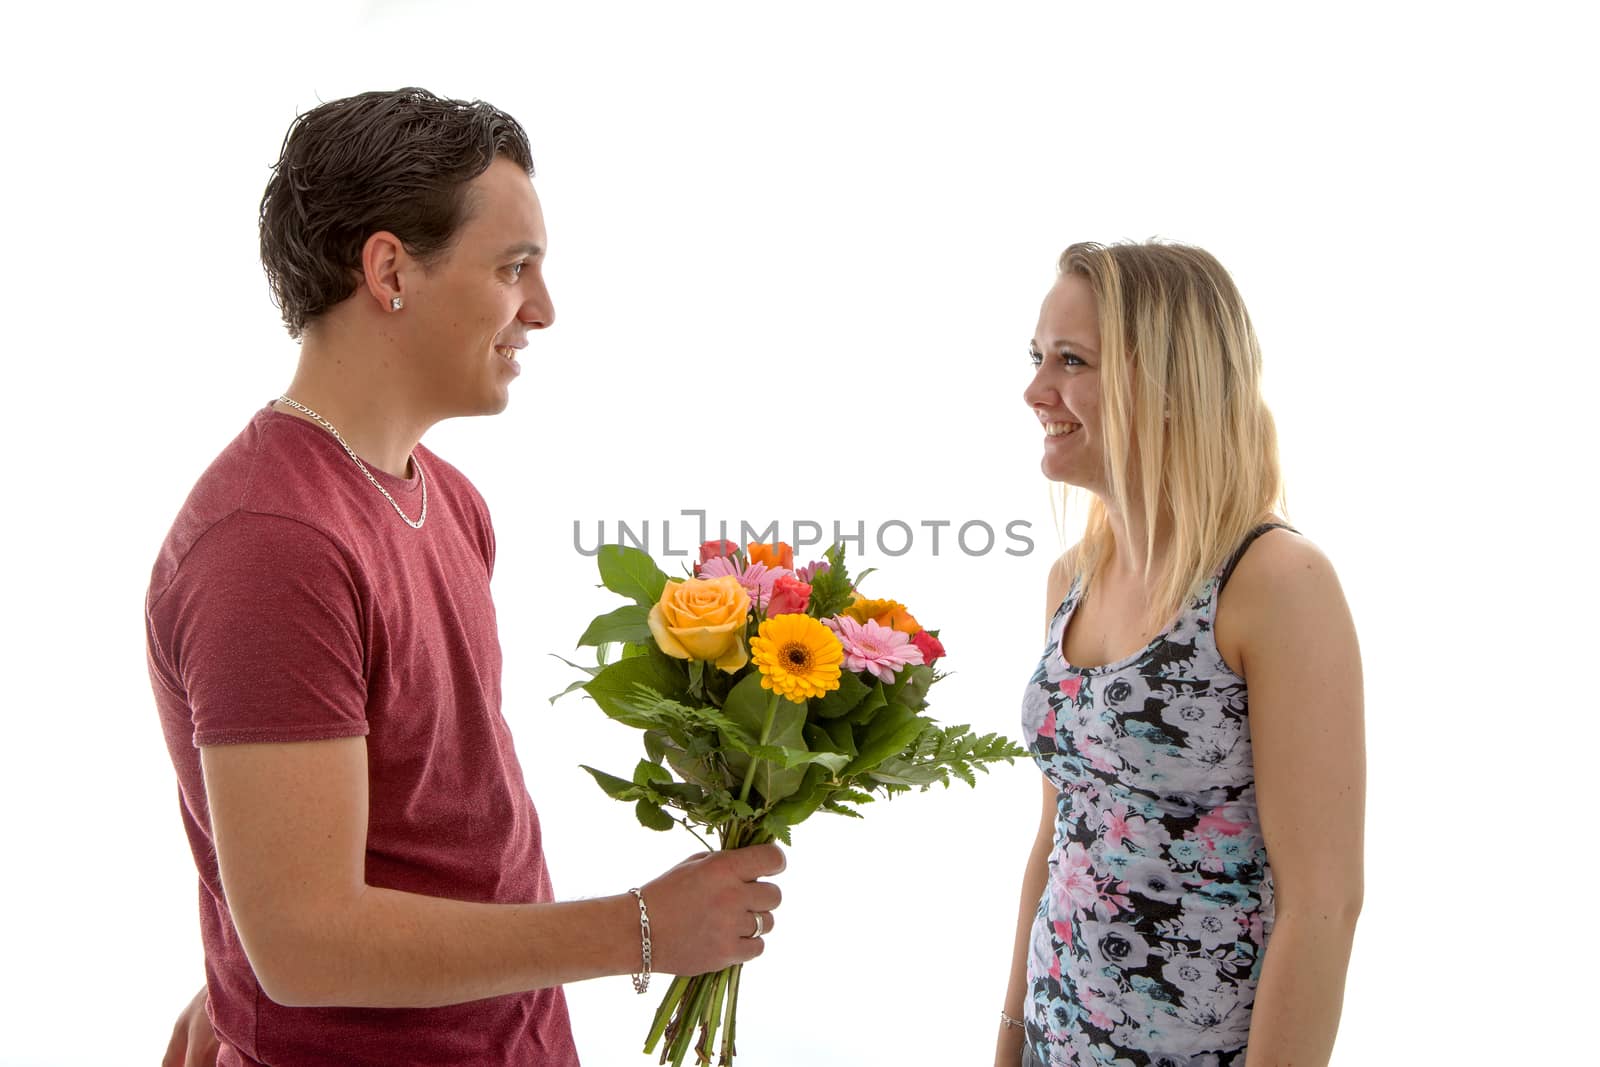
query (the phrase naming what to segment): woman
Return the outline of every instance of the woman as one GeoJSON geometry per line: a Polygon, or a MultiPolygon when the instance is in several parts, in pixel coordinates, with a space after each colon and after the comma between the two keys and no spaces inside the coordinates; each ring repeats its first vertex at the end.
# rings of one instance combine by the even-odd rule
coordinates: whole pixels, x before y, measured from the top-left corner
{"type": "Polygon", "coordinates": [[[1273,513],[1281,497],[1274,424],[1259,392],[1260,355],[1247,313],[1229,275],[1213,257],[1197,248],[1151,243],[1069,247],[1042,308],[1030,355],[1037,370],[1023,397],[1045,429],[1043,473],[1092,494],[1084,537],[1053,566],[1047,585],[1048,643],[1022,704],[1025,736],[1044,775],[1043,819],[1025,871],[1015,949],[995,1064],[1240,1065],[1307,1064],[1327,1063],[1337,1030],[1346,967],[1362,893],[1364,769],[1360,659],[1353,624],[1335,573],[1323,554],[1273,513]]]}

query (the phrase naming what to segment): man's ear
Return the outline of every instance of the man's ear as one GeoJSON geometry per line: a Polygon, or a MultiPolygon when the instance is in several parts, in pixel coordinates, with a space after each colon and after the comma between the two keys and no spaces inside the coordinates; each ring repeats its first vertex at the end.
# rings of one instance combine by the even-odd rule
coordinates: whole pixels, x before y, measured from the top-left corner
{"type": "Polygon", "coordinates": [[[364,289],[385,313],[400,311],[404,306],[406,295],[406,277],[417,268],[417,263],[397,236],[387,231],[379,231],[369,237],[362,248],[362,265],[364,289]]]}

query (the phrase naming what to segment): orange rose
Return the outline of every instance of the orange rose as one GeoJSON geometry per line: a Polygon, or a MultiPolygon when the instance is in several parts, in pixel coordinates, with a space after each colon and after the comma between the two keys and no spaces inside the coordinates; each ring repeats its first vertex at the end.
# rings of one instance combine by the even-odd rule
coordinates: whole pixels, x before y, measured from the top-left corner
{"type": "Polygon", "coordinates": [[[774,546],[761,543],[751,543],[746,546],[748,562],[753,563],[763,563],[769,568],[781,567],[792,570],[794,566],[793,551],[790,545],[780,541],[774,546]]]}
{"type": "Polygon", "coordinates": [[[709,579],[694,578],[667,582],[657,603],[650,611],[648,625],[654,639],[663,652],[676,658],[712,661],[719,669],[731,673],[744,666],[750,658],[743,639],[750,608],[749,595],[734,576],[709,579]]]}
{"type": "Polygon", "coordinates": [[[896,601],[887,599],[866,599],[856,594],[844,613],[861,623],[873,621],[897,631],[913,635],[921,631],[922,627],[903,605],[896,601]]]}

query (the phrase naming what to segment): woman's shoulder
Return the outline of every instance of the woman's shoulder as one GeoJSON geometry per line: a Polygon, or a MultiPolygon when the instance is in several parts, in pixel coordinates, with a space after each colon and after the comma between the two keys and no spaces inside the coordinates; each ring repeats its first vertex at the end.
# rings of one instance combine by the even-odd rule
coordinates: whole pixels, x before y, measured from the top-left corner
{"type": "Polygon", "coordinates": [[[1081,542],[1070,547],[1052,562],[1047,578],[1046,593],[1046,621],[1047,627],[1071,588],[1081,542]]]}
{"type": "Polygon", "coordinates": [[[1241,581],[1247,585],[1269,586],[1278,580],[1291,579],[1297,572],[1305,570],[1332,572],[1332,563],[1317,544],[1278,516],[1268,515],[1260,525],[1273,525],[1250,540],[1236,564],[1228,586],[1241,581]]]}
{"type": "Polygon", "coordinates": [[[1253,540],[1239,558],[1220,595],[1217,606],[1216,635],[1219,649],[1229,662],[1239,663],[1239,645],[1260,636],[1273,634],[1288,615],[1308,612],[1318,614],[1334,610],[1348,611],[1332,561],[1314,541],[1294,529],[1279,527],[1263,532],[1253,540]]]}
{"type": "Polygon", "coordinates": [[[1230,601],[1269,602],[1283,599],[1281,595],[1291,588],[1303,588],[1308,579],[1337,581],[1331,560],[1315,542],[1276,516],[1268,516],[1261,525],[1274,524],[1273,528],[1261,532],[1247,543],[1227,579],[1223,593],[1230,601]]]}

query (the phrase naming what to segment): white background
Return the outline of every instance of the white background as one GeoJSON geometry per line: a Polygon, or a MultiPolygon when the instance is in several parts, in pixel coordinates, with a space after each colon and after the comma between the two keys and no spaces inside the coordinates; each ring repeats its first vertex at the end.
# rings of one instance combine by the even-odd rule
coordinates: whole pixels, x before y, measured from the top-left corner
{"type": "MultiPolygon", "coordinates": [[[[1363,640],[1370,756],[1367,887],[1335,1063],[1499,1063],[1590,1047],[1589,797],[1595,585],[1588,518],[1596,347],[1592,55],[1565,5],[1053,5],[372,3],[292,2],[271,5],[93,4],[7,17],[4,81],[3,379],[4,700],[0,729],[0,1064],[156,1063],[175,1014],[202,981],[193,871],[144,669],[140,603],[156,549],[195,476],[291,374],[297,351],[280,328],[255,257],[256,202],[289,121],[322,99],[407,84],[496,102],[530,130],[548,224],[556,327],[535,339],[505,415],[438,426],[427,442],[473,476],[495,513],[506,702],[560,896],[607,894],[640,883],[693,849],[689,837],[646,832],[577,770],[580,760],[626,772],[638,741],[582,700],[545,701],[573,676],[559,661],[591,616],[613,605],[573,546],[573,522],[660,521],[691,507],[734,520],[1032,522],[1034,554],[970,557],[921,538],[870,581],[942,630],[954,676],[934,691],[939,717],[1016,735],[1019,696],[1040,649],[1043,576],[1058,542],[1033,419],[1022,404],[1026,343],[1060,249],[1074,240],[1168,237],[1207,246],[1234,272],[1260,330],[1296,522],[1337,564],[1363,640]]],[[[743,985],[741,1064],[986,1064],[1005,983],[1019,872],[1037,820],[1037,772],[1020,763],[979,784],[880,805],[864,823],[818,818],[797,833],[778,930],[743,985]]],[[[569,989],[578,1045],[589,1065],[632,1065],[653,1004],[617,977],[569,989]]]]}

